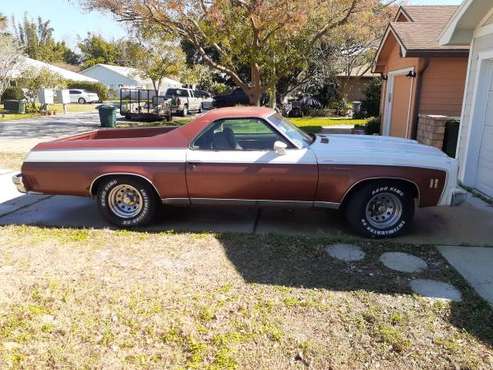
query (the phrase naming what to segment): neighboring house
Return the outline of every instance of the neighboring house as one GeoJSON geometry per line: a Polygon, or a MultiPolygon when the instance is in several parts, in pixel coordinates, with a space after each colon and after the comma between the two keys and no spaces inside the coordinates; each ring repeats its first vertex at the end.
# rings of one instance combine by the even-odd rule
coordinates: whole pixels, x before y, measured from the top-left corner
{"type": "Polygon", "coordinates": [[[341,91],[348,101],[364,101],[366,98],[365,91],[370,82],[373,78],[377,78],[380,76],[371,72],[371,65],[364,65],[352,69],[349,73],[341,73],[336,76],[337,81],[339,88],[343,91],[341,91]]]}
{"type": "Polygon", "coordinates": [[[25,70],[32,69],[37,70],[46,69],[54,73],[61,75],[64,79],[74,81],[94,82],[96,84],[97,80],[81,74],[56,66],[40,61],[36,60],[26,57],[22,57],[21,61],[17,67],[12,71],[12,76],[14,79],[20,76],[25,70]]]}
{"type": "MultiPolygon", "coordinates": [[[[460,116],[466,74],[469,45],[439,45],[439,36],[458,6],[401,6],[394,20],[390,23],[381,42],[374,63],[373,72],[380,73],[384,80],[381,103],[382,134],[407,138],[426,137],[432,131],[423,125],[422,133],[418,133],[419,119],[427,115],[460,116]]],[[[429,143],[441,148],[441,142],[432,136],[429,143]]],[[[443,131],[441,140],[443,143],[443,131]]]]}
{"type": "MultiPolygon", "coordinates": [[[[141,72],[137,69],[133,68],[102,64],[97,64],[82,71],[81,74],[95,79],[107,86],[110,90],[118,91],[122,88],[131,88],[154,89],[151,79],[140,78],[141,72]]],[[[164,93],[168,87],[180,87],[183,85],[178,81],[164,77],[160,87],[160,92],[164,93]]]]}
{"type": "Polygon", "coordinates": [[[457,157],[460,165],[459,178],[463,184],[475,189],[488,196],[493,198],[493,0],[466,0],[455,13],[440,38],[440,44],[449,47],[466,43],[471,45],[467,81],[462,111],[458,151],[457,157]]]}

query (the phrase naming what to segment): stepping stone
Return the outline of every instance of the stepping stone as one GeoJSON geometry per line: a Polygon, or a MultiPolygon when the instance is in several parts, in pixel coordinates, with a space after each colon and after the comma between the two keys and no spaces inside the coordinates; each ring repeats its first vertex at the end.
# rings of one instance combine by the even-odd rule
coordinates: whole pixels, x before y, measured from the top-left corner
{"type": "Polygon", "coordinates": [[[410,282],[411,289],[416,293],[425,297],[438,299],[447,300],[458,302],[462,301],[462,295],[460,291],[451,284],[439,281],[427,279],[415,279],[410,282]]]}
{"type": "Polygon", "coordinates": [[[353,245],[349,244],[335,244],[326,247],[326,251],[328,255],[332,257],[346,262],[359,261],[365,259],[365,252],[358,246],[353,245]]]}
{"type": "Polygon", "coordinates": [[[410,254],[401,252],[387,252],[381,255],[380,260],[387,268],[400,272],[413,273],[419,272],[424,270],[428,267],[426,262],[422,259],[410,254]]]}

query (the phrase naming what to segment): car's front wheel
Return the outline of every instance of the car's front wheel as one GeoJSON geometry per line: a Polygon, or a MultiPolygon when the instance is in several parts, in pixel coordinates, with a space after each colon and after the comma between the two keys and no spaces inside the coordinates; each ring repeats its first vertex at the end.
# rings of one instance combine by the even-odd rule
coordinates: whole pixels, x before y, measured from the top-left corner
{"type": "Polygon", "coordinates": [[[79,98],[78,101],[79,104],[85,104],[86,102],[87,101],[83,98],[79,98]]]}
{"type": "Polygon", "coordinates": [[[409,185],[402,182],[386,181],[379,181],[364,185],[353,193],[345,205],[345,215],[347,220],[354,230],[365,237],[376,238],[385,238],[394,237],[405,232],[412,222],[414,215],[414,195],[413,188],[409,185]]]}
{"type": "Polygon", "coordinates": [[[102,214],[108,221],[117,226],[124,227],[135,227],[147,225],[152,221],[158,208],[159,202],[158,196],[151,185],[147,182],[138,178],[127,176],[118,176],[105,179],[98,187],[97,192],[97,201],[99,209],[102,214]]]}

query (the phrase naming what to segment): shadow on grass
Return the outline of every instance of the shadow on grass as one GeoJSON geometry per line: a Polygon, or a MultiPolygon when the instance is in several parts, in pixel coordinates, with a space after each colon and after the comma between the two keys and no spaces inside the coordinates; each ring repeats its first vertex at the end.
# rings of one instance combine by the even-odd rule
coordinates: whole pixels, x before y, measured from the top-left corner
{"type": "MultiPolygon", "coordinates": [[[[164,233],[192,233],[204,230],[209,233],[213,233],[224,249],[225,254],[245,283],[347,292],[364,291],[392,296],[397,295],[413,294],[409,286],[409,280],[415,278],[431,279],[453,283],[463,294],[463,302],[452,302],[447,316],[443,318],[459,329],[464,330],[489,345],[493,345],[493,309],[476,294],[458,273],[449,266],[445,260],[433,246],[420,246],[401,244],[389,241],[369,241],[346,235],[343,223],[335,225],[340,234],[314,233],[307,235],[267,234],[252,234],[255,210],[244,208],[224,213],[214,212],[200,215],[179,208],[161,216],[160,223],[134,232],[155,234],[164,233]],[[411,253],[426,260],[430,268],[418,274],[397,273],[385,268],[379,261],[380,255],[387,251],[403,251],[411,253]],[[363,261],[349,263],[338,261],[328,256],[325,251],[325,246],[336,242],[350,242],[362,246],[367,254],[363,261]],[[244,233],[222,232],[232,226],[243,223],[248,219],[253,221],[244,233]],[[172,226],[172,222],[179,226],[180,232],[172,226]]],[[[43,223],[59,225],[61,221],[75,220],[78,226],[68,226],[65,230],[107,229],[108,225],[101,220],[93,203],[82,199],[72,209],[56,217],[50,212],[43,218],[33,215],[33,211],[25,212],[20,209],[18,218],[0,217],[0,223],[15,225],[43,223]]],[[[287,219],[288,229],[302,230],[302,221],[293,214],[293,220],[287,219]]],[[[324,217],[323,223],[335,222],[335,213],[317,213],[315,217],[324,217]]],[[[59,226],[37,226],[48,229],[65,229],[59,226]]],[[[62,197],[51,201],[64,201],[62,197]]],[[[56,208],[58,203],[53,203],[52,207],[56,208]]]]}
{"type": "Polygon", "coordinates": [[[364,291],[388,295],[403,294],[413,294],[408,282],[413,278],[432,279],[451,283],[459,289],[463,296],[463,302],[451,302],[448,319],[451,324],[470,333],[489,345],[493,345],[493,308],[478,296],[466,282],[445,260],[434,247],[397,244],[391,242],[361,241],[355,243],[363,246],[367,255],[363,261],[347,263],[335,260],[326,254],[324,246],[338,240],[325,237],[295,237],[279,235],[257,235],[221,234],[216,236],[224,247],[226,255],[247,283],[251,283],[284,286],[289,287],[326,289],[332,291],[364,291]],[[380,255],[387,251],[400,251],[414,254],[426,260],[431,268],[420,273],[412,274],[394,272],[384,267],[379,261],[380,255]]]}

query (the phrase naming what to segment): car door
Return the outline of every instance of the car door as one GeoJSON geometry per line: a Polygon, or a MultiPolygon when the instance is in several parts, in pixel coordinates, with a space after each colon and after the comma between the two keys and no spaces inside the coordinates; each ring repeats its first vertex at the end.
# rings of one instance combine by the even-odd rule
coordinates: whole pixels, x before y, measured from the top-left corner
{"type": "Polygon", "coordinates": [[[73,103],[77,103],[80,96],[80,91],[76,90],[71,90],[69,91],[70,97],[70,102],[73,103]]]}
{"type": "Polygon", "coordinates": [[[223,119],[212,123],[192,144],[187,153],[187,163],[186,170],[187,184],[192,204],[223,202],[294,202],[306,205],[311,205],[315,195],[318,178],[316,158],[308,148],[297,148],[267,122],[258,118],[223,119]],[[273,148],[276,141],[284,142],[287,146],[285,153],[278,154],[273,148]]]}

